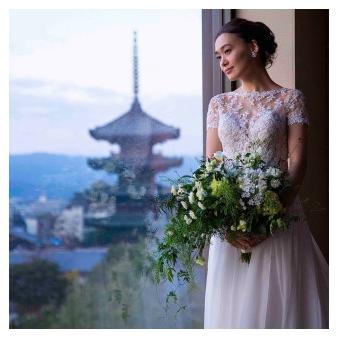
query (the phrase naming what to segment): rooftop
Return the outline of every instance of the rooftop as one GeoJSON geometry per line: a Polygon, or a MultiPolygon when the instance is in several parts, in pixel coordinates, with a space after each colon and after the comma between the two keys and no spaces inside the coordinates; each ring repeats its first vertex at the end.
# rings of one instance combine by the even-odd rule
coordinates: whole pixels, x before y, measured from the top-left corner
{"type": "Polygon", "coordinates": [[[137,54],[136,33],[134,33],[134,82],[134,100],[129,111],[115,120],[105,125],[89,131],[92,137],[98,140],[105,140],[111,143],[123,144],[128,139],[132,137],[137,141],[137,138],[150,139],[150,144],[162,143],[169,139],[174,139],[178,138],[180,133],[178,128],[176,128],[169,126],[150,116],[142,110],[138,97],[139,86],[138,83],[138,59],[137,54]]]}

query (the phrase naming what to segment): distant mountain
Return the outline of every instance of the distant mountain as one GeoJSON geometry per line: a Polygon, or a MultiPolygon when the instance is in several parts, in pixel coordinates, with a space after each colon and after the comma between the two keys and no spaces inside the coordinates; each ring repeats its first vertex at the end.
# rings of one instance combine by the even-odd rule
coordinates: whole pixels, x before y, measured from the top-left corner
{"type": "MultiPolygon", "coordinates": [[[[44,193],[48,199],[62,199],[67,200],[71,198],[76,191],[82,191],[90,187],[92,183],[102,180],[110,184],[114,184],[117,180],[115,175],[108,175],[104,170],[95,171],[87,165],[87,157],[83,156],[75,156],[59,155],[44,153],[24,154],[26,155],[9,155],[9,197],[27,200],[36,199],[44,193]]],[[[158,174],[156,181],[164,184],[162,176],[173,178],[177,177],[177,172],[181,175],[187,174],[197,167],[197,160],[193,157],[184,157],[182,166],[177,168],[173,168],[163,173],[158,174]]]]}
{"type": "Polygon", "coordinates": [[[26,199],[36,199],[42,194],[46,194],[48,199],[68,199],[72,197],[74,192],[83,190],[90,187],[92,183],[99,180],[103,180],[112,184],[117,181],[113,175],[109,175],[103,171],[95,171],[86,164],[87,157],[79,156],[74,156],[58,155],[42,153],[36,153],[25,155],[9,155],[9,194],[10,198],[15,197],[26,199]]]}

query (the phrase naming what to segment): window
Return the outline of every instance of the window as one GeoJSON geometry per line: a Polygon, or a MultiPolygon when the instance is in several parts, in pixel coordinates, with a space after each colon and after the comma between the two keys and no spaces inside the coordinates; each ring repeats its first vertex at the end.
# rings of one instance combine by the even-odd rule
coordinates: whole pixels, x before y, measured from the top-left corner
{"type": "MultiPolygon", "coordinates": [[[[10,317],[12,327],[29,328],[203,328],[203,305],[204,273],[202,267],[198,274],[199,286],[195,289],[179,288],[180,304],[189,308],[180,312],[177,320],[173,320],[176,305],[172,303],[168,314],[164,313],[165,301],[164,296],[171,286],[167,285],[156,286],[141,273],[148,258],[150,237],[154,228],[158,228],[154,235],[160,237],[165,220],[154,221],[148,211],[147,196],[169,194],[170,186],[164,178],[187,173],[197,165],[196,158],[203,155],[203,113],[207,95],[202,96],[202,10],[10,10],[10,300],[10,317]],[[48,288],[53,280],[55,289],[48,288]]],[[[210,10],[203,10],[203,26],[206,14],[210,10]]]]}

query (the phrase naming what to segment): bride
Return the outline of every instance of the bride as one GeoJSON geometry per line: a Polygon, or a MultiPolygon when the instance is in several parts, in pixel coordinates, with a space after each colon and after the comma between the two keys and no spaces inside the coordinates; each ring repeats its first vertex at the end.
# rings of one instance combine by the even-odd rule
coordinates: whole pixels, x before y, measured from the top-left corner
{"type": "Polygon", "coordinates": [[[303,213],[297,194],[306,171],[309,120],[303,94],[299,90],[284,88],[276,83],[269,77],[266,68],[272,65],[277,46],[273,33],[265,24],[237,18],[224,25],[216,36],[215,45],[215,54],[222,70],[230,81],[241,80],[241,86],[235,91],[217,95],[210,100],[207,118],[207,132],[206,155],[211,158],[216,151],[222,151],[226,157],[233,158],[235,153],[246,153],[251,141],[266,139],[263,159],[267,163],[288,170],[291,187],[281,198],[284,207],[300,216],[300,221],[292,223],[287,231],[276,231],[273,236],[263,237],[257,242],[244,237],[233,245],[213,237],[209,248],[205,300],[204,328],[230,328],[265,329],[300,328],[305,329],[328,328],[329,324],[328,265],[311,234],[303,213]],[[252,251],[251,261],[249,265],[243,263],[238,260],[238,253],[240,249],[252,251]]]}

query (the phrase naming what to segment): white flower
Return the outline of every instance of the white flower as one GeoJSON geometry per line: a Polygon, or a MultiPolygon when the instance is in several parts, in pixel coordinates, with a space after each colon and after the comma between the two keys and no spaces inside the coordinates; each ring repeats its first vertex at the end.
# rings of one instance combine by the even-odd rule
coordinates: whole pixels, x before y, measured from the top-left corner
{"type": "Polygon", "coordinates": [[[266,191],[267,189],[267,184],[265,180],[259,180],[257,184],[257,187],[260,192],[266,191]]]}
{"type": "Polygon", "coordinates": [[[197,218],[193,211],[192,210],[188,212],[190,213],[189,214],[192,219],[197,219],[197,218]]]}
{"type": "Polygon", "coordinates": [[[211,161],[206,163],[206,171],[209,172],[213,170],[214,170],[217,165],[216,161],[214,160],[211,161]]]}
{"type": "Polygon", "coordinates": [[[248,192],[243,192],[241,195],[242,198],[246,198],[250,197],[250,193],[248,192]]]}
{"type": "Polygon", "coordinates": [[[193,191],[192,193],[191,191],[188,198],[190,203],[190,204],[194,203],[195,199],[193,191]]]}
{"type": "Polygon", "coordinates": [[[191,219],[187,216],[185,214],[184,219],[188,225],[191,224],[192,220],[193,219],[191,219]]]}
{"type": "Polygon", "coordinates": [[[205,193],[204,189],[199,189],[196,194],[197,197],[200,201],[204,199],[204,195],[205,193]]]}
{"type": "Polygon", "coordinates": [[[247,228],[247,224],[246,221],[242,220],[240,220],[238,227],[237,225],[237,230],[243,230],[241,231],[245,232],[247,228]]]}
{"type": "Polygon", "coordinates": [[[211,164],[211,162],[207,162],[206,165],[206,171],[208,172],[212,170],[213,168],[211,164]]]}
{"type": "Polygon", "coordinates": [[[281,184],[281,183],[278,179],[275,179],[271,180],[271,186],[274,188],[278,188],[281,184]]]}
{"type": "Polygon", "coordinates": [[[259,145],[256,149],[256,153],[259,155],[263,155],[263,148],[260,146],[259,145]]]}
{"type": "Polygon", "coordinates": [[[206,209],[204,205],[200,202],[198,202],[198,206],[203,210],[205,210],[206,209]]]}
{"type": "Polygon", "coordinates": [[[196,188],[199,189],[202,187],[202,182],[200,181],[196,181],[195,184],[196,188]]]}
{"type": "Polygon", "coordinates": [[[176,187],[174,186],[172,186],[171,191],[171,192],[173,195],[177,195],[177,191],[178,192],[176,187]]]}
{"type": "Polygon", "coordinates": [[[281,173],[281,170],[277,168],[271,167],[269,167],[266,172],[267,172],[267,174],[272,176],[276,178],[280,177],[281,173]]]}
{"type": "Polygon", "coordinates": [[[180,195],[184,194],[185,190],[186,189],[184,189],[182,184],[179,185],[178,194],[180,195]]]}
{"type": "Polygon", "coordinates": [[[188,205],[187,205],[186,201],[181,201],[182,206],[186,209],[188,209],[188,205]]]}
{"type": "Polygon", "coordinates": [[[223,159],[223,153],[222,151],[218,151],[214,153],[214,158],[219,161],[222,161],[223,159]]]}
{"type": "Polygon", "coordinates": [[[246,207],[244,202],[241,198],[239,201],[239,202],[242,207],[243,210],[246,210],[246,207]]]}
{"type": "Polygon", "coordinates": [[[237,229],[237,227],[233,225],[232,227],[231,225],[231,230],[236,231],[237,229]]]}

